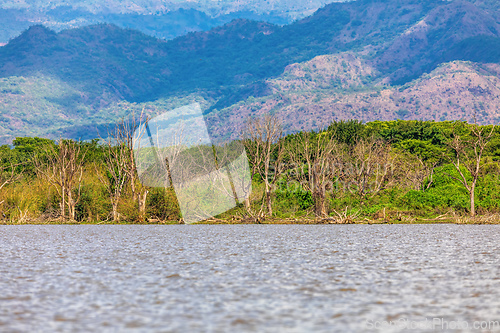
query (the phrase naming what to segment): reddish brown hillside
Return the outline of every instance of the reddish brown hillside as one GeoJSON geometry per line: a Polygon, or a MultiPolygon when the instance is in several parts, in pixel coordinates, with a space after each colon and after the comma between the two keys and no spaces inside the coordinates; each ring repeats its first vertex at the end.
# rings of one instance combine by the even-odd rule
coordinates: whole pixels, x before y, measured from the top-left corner
{"type": "MultiPolygon", "coordinates": [[[[350,91],[317,89],[305,82],[300,89],[286,91],[279,88],[297,87],[299,79],[287,73],[281,79],[272,82],[278,85],[274,95],[267,98],[253,99],[227,110],[231,125],[237,134],[245,119],[250,116],[272,113],[280,115],[289,131],[308,130],[324,126],[333,120],[358,119],[365,121],[404,119],[441,120],[456,120],[465,119],[473,122],[474,115],[480,123],[496,123],[500,121],[500,66],[495,64],[479,64],[458,61],[442,65],[432,72],[402,87],[392,87],[379,84],[377,88],[359,87],[350,91]],[[292,78],[289,82],[285,79],[287,75],[292,78]]],[[[298,68],[319,62],[324,64],[324,58],[318,58],[306,64],[292,66],[289,71],[302,75],[298,68]]],[[[364,62],[356,57],[347,66],[351,72],[362,72],[358,65],[364,62]]],[[[350,57],[345,55],[335,60],[341,63],[350,57]]],[[[374,73],[373,69],[365,66],[363,73],[374,73]]],[[[342,76],[354,77],[349,73],[342,73],[342,76]]],[[[326,72],[318,66],[318,73],[326,72]]],[[[339,66],[329,70],[334,73],[339,66]]],[[[331,58],[329,64],[335,63],[331,58]]]]}

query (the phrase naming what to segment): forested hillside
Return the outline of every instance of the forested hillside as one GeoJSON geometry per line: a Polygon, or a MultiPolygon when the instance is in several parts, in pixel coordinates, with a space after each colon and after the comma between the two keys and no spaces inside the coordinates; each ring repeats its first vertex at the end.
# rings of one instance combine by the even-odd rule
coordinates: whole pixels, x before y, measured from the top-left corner
{"type": "Polygon", "coordinates": [[[123,29],[111,24],[101,24],[57,32],[40,25],[32,27],[0,48],[0,125],[3,143],[10,143],[16,136],[31,135],[92,139],[102,129],[133,110],[146,112],[151,115],[167,112],[170,106],[197,101],[202,104],[214,135],[221,135],[229,129],[234,133],[238,133],[245,118],[249,115],[272,112],[285,120],[285,127],[289,132],[311,129],[333,120],[350,119],[370,120],[410,119],[449,120],[474,118],[483,123],[494,123],[500,116],[497,96],[500,54],[500,29],[494,4],[489,2],[392,0],[361,0],[344,3],[332,3],[320,9],[309,17],[285,26],[239,19],[205,32],[193,32],[169,41],[161,40],[130,29],[123,29]]]}

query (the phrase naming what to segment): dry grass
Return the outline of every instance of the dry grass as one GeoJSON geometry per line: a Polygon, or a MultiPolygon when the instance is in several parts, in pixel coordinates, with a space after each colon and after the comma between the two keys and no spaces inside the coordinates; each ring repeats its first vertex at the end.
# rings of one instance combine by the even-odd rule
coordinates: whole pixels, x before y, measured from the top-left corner
{"type": "Polygon", "coordinates": [[[453,221],[457,224],[500,224],[500,214],[486,214],[488,215],[474,216],[476,217],[464,216],[458,216],[454,217],[453,221]]]}

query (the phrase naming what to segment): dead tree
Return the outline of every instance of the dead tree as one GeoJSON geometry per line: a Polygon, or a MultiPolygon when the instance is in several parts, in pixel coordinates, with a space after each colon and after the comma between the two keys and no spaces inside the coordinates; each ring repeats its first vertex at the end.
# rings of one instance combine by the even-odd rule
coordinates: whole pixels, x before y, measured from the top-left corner
{"type": "MultiPolygon", "coordinates": [[[[2,165],[0,167],[0,191],[6,186],[18,180],[22,177],[22,171],[18,172],[17,173],[16,168],[20,166],[22,164],[17,164],[13,163],[12,159],[8,158],[6,159],[8,160],[2,161],[2,165]]],[[[4,201],[3,199],[0,203],[1,205],[4,201]]]]}
{"type": "Polygon", "coordinates": [[[123,169],[123,176],[127,178],[130,188],[133,200],[137,202],[139,215],[139,219],[143,221],[145,220],[146,210],[146,200],[149,192],[148,188],[141,183],[139,179],[134,154],[134,148],[137,148],[135,142],[138,138],[133,136],[135,129],[140,127],[146,121],[143,112],[140,117],[138,122],[133,114],[130,121],[123,119],[116,124],[115,130],[112,136],[112,140],[114,144],[124,150],[119,154],[123,154],[123,161],[120,162],[123,169]]]}
{"type": "Polygon", "coordinates": [[[15,172],[16,165],[15,165],[11,163],[9,167],[0,167],[0,190],[5,186],[15,181],[21,177],[21,175],[20,174],[15,172]]]}
{"type": "Polygon", "coordinates": [[[34,163],[36,171],[42,178],[47,180],[56,190],[60,199],[60,214],[62,218],[68,217],[74,221],[76,214],[76,206],[80,199],[84,161],[86,152],[82,150],[82,146],[80,142],[60,139],[57,145],[46,145],[40,154],[34,155],[34,163]],[[66,213],[66,205],[68,209],[68,216],[66,213]]]}
{"type": "Polygon", "coordinates": [[[113,221],[115,222],[119,221],[118,205],[122,196],[128,177],[126,171],[128,155],[128,148],[123,145],[113,145],[113,137],[117,134],[116,133],[109,133],[109,137],[104,150],[104,161],[105,175],[99,172],[99,168],[95,165],[96,172],[101,182],[105,185],[111,200],[113,221]]]}
{"type": "Polygon", "coordinates": [[[391,179],[394,159],[389,145],[381,140],[372,138],[370,139],[361,139],[357,141],[350,154],[351,161],[349,170],[347,172],[348,188],[352,193],[356,193],[362,202],[369,195],[373,195],[379,192],[388,186],[391,179]]]}
{"type": "Polygon", "coordinates": [[[411,154],[403,151],[397,161],[395,163],[395,172],[394,176],[399,185],[406,188],[418,191],[426,191],[431,187],[433,183],[435,170],[440,160],[425,160],[420,156],[411,154]],[[427,180],[427,183],[425,187],[424,186],[427,180]]]}
{"type": "Polygon", "coordinates": [[[470,201],[470,214],[473,218],[476,214],[475,209],[475,190],[482,166],[481,163],[484,151],[486,147],[493,137],[495,128],[495,125],[491,126],[479,126],[475,121],[474,124],[466,125],[466,129],[462,128],[462,134],[458,133],[458,125],[463,123],[455,122],[453,128],[452,135],[447,144],[452,151],[452,156],[446,155],[444,156],[453,164],[460,177],[455,177],[447,173],[449,177],[458,181],[464,186],[469,195],[470,201]],[[466,178],[470,175],[470,181],[466,178]]]}
{"type": "MultiPolygon", "coordinates": [[[[259,174],[265,185],[262,203],[259,211],[256,218],[263,218],[266,216],[272,216],[272,197],[271,199],[272,190],[275,184],[282,172],[282,164],[284,153],[284,136],[281,121],[275,116],[268,115],[261,118],[252,118],[247,121],[242,134],[244,146],[250,161],[252,178],[257,174],[259,174]]],[[[246,203],[247,210],[251,213],[250,206],[250,199],[247,198],[246,203]]]]}
{"type": "Polygon", "coordinates": [[[322,132],[318,133],[308,132],[300,132],[287,147],[287,153],[294,167],[292,177],[295,177],[306,191],[310,191],[314,202],[314,212],[316,217],[324,217],[328,215],[326,207],[326,191],[333,187],[333,180],[338,174],[339,157],[341,156],[342,146],[335,140],[333,135],[329,132],[322,132]]]}

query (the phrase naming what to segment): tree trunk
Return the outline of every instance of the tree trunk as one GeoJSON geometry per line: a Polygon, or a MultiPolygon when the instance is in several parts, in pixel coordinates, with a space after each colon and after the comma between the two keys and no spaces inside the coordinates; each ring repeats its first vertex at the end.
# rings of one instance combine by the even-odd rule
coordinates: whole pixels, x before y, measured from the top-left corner
{"type": "Polygon", "coordinates": [[[68,204],[68,211],[70,220],[75,220],[76,203],[73,199],[72,193],[70,189],[68,192],[67,206],[68,204]]]}
{"type": "Polygon", "coordinates": [[[76,212],[76,205],[74,201],[72,199],[69,204],[69,216],[71,220],[75,220],[76,212]]]}
{"type": "Polygon", "coordinates": [[[112,204],[112,208],[113,220],[114,222],[118,222],[119,221],[118,206],[118,201],[113,201],[112,204]]]}
{"type": "Polygon", "coordinates": [[[137,194],[134,180],[133,179],[130,181],[132,196],[133,200],[138,200],[138,194],[137,194]]]}
{"type": "Polygon", "coordinates": [[[316,217],[323,217],[327,215],[326,213],[325,204],[325,194],[321,191],[315,191],[312,193],[314,204],[314,209],[316,217]]]}
{"type": "Polygon", "coordinates": [[[475,184],[474,182],[471,186],[470,197],[470,205],[471,203],[470,213],[471,217],[474,217],[475,215],[475,184]]]}
{"type": "Polygon", "coordinates": [[[66,194],[66,190],[63,186],[61,189],[61,200],[62,200],[60,205],[61,211],[61,215],[64,219],[66,216],[65,212],[66,200],[65,202],[66,194]]]}
{"type": "Polygon", "coordinates": [[[265,196],[267,208],[268,214],[268,216],[272,216],[273,211],[272,210],[271,194],[271,190],[269,185],[267,183],[266,187],[266,191],[265,196]]]}
{"type": "Polygon", "coordinates": [[[142,223],[145,219],[146,207],[146,201],[147,195],[149,191],[145,190],[145,191],[142,196],[140,195],[138,195],[139,218],[142,223]]]}

